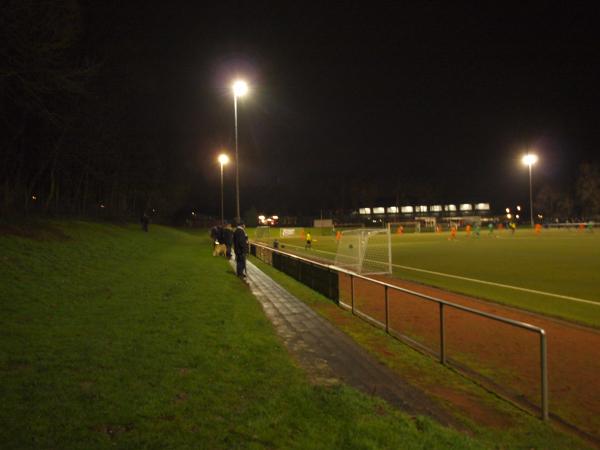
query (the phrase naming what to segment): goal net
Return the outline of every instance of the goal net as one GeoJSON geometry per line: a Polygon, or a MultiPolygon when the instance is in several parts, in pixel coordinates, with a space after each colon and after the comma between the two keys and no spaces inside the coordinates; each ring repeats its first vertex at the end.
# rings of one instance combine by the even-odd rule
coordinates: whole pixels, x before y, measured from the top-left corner
{"type": "Polygon", "coordinates": [[[301,238],[305,236],[304,232],[304,228],[281,228],[280,231],[280,237],[283,238],[301,238]]]}
{"type": "Polygon", "coordinates": [[[373,229],[365,228],[350,230],[344,230],[338,242],[334,265],[363,275],[374,274],[392,274],[391,240],[390,227],[373,229]]]}
{"type": "Polygon", "coordinates": [[[421,231],[421,223],[417,221],[405,221],[403,222],[393,222],[387,223],[390,229],[392,234],[416,233],[421,231]]]}
{"type": "Polygon", "coordinates": [[[267,226],[258,226],[255,230],[255,236],[254,236],[256,241],[267,240],[270,238],[271,227],[267,226]]]}

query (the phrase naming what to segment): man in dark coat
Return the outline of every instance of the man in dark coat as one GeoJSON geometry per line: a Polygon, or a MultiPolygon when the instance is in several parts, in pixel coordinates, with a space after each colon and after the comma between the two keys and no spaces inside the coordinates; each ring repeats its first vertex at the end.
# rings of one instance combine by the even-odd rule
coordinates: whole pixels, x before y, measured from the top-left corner
{"type": "Polygon", "coordinates": [[[245,278],[246,274],[246,257],[248,250],[248,237],[246,233],[244,223],[239,223],[235,230],[233,234],[233,246],[236,257],[236,272],[237,276],[241,278],[245,278]]]}

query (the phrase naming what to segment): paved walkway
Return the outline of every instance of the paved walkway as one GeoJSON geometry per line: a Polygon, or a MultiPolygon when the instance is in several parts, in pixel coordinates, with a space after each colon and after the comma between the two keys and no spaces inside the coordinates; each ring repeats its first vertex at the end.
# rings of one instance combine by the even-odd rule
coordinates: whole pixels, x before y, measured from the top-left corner
{"type": "Polygon", "coordinates": [[[407,383],[369,354],[345,334],[336,328],[297,298],[291,294],[251,263],[247,262],[248,283],[252,292],[261,303],[265,312],[288,349],[292,353],[314,382],[321,384],[335,384],[341,381],[372,395],[378,396],[411,415],[426,415],[445,425],[459,426],[451,415],[444,410],[439,404],[433,401],[422,391],[407,383]]]}

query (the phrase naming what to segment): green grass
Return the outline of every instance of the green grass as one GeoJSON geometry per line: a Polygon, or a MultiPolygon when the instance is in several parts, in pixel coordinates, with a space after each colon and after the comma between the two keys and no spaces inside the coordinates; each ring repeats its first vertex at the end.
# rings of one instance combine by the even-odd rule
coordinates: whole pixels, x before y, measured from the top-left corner
{"type": "Polygon", "coordinates": [[[430,357],[420,353],[335,305],[332,301],[270,266],[255,258],[251,258],[252,262],[285,288],[344,331],[381,361],[395,371],[405,380],[431,394],[454,413],[474,437],[488,448],[525,449],[552,449],[585,448],[585,444],[513,406],[454,371],[441,365],[430,357]],[[448,399],[459,399],[452,402],[448,399]]]}
{"type": "MultiPolygon", "coordinates": [[[[545,230],[537,237],[532,230],[519,230],[513,235],[507,231],[490,235],[484,230],[479,238],[459,232],[455,241],[448,240],[449,233],[418,233],[392,236],[392,256],[395,276],[405,279],[431,285],[520,308],[581,323],[594,327],[600,327],[600,285],[597,281],[597,275],[600,271],[600,233],[594,233],[560,230],[545,230]],[[533,290],[591,301],[596,304],[584,303],[543,294],[518,290],[411,270],[406,267],[420,269],[533,290]]],[[[332,260],[336,249],[335,239],[330,236],[319,236],[314,232],[313,252],[307,253],[303,249],[303,242],[300,238],[280,240],[288,248],[303,254],[317,255],[321,258],[332,260]]]]}
{"type": "Polygon", "coordinates": [[[490,441],[479,441],[421,418],[412,418],[350,388],[313,386],[290,358],[256,301],[222,258],[212,258],[207,238],[153,225],[147,234],[132,226],[116,226],[79,222],[13,226],[28,237],[17,237],[0,227],[0,412],[0,441],[3,449],[182,448],[366,448],[492,448],[490,441]]]}

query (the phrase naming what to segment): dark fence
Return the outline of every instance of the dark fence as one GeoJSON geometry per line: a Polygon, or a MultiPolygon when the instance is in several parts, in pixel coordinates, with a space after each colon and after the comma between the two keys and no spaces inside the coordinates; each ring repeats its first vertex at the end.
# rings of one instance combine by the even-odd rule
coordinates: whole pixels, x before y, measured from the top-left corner
{"type": "Polygon", "coordinates": [[[251,244],[251,254],[266,262],[281,271],[337,303],[339,302],[339,275],[337,271],[318,263],[305,259],[301,259],[285,253],[272,251],[264,247],[251,244]]]}

